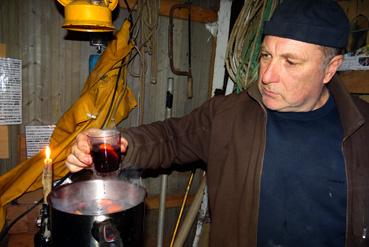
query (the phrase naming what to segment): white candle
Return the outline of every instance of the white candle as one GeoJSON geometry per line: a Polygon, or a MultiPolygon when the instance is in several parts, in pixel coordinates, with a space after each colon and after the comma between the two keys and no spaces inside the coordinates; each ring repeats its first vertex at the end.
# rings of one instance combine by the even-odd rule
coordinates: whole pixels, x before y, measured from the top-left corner
{"type": "Polygon", "coordinates": [[[50,158],[51,152],[51,151],[48,145],[45,150],[45,156],[46,156],[44,160],[44,166],[42,180],[44,195],[44,203],[48,204],[47,203],[47,197],[51,190],[52,184],[52,159],[50,158]]]}

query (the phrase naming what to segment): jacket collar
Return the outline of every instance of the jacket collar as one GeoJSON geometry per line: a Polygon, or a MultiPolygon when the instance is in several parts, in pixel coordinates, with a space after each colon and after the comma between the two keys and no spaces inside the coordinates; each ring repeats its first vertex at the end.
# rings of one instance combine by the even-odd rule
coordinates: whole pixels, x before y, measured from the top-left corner
{"type": "MultiPolygon", "coordinates": [[[[358,109],[355,104],[352,97],[343,85],[343,81],[336,74],[328,84],[327,88],[333,97],[340,117],[342,126],[344,131],[344,137],[348,137],[354,132],[362,125],[363,125],[365,121],[363,116],[358,109]]],[[[262,103],[262,98],[260,93],[258,89],[257,82],[254,82],[248,90],[248,94],[254,99],[259,102],[259,104],[265,108],[262,103]]]]}
{"type": "Polygon", "coordinates": [[[342,126],[344,131],[344,137],[348,137],[354,132],[362,125],[365,123],[365,119],[355,104],[352,97],[346,89],[343,82],[338,75],[335,75],[332,80],[328,84],[328,88],[335,101],[336,105],[341,121],[342,126]]]}
{"type": "Polygon", "coordinates": [[[262,97],[258,88],[258,84],[256,80],[255,82],[253,82],[250,86],[247,91],[249,95],[264,107],[263,103],[262,102],[262,97]]]}

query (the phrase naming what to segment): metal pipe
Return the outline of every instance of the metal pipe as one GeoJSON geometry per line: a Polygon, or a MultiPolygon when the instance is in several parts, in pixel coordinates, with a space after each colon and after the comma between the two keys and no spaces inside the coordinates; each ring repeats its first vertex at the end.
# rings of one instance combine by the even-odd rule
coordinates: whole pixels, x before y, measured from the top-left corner
{"type": "MultiPolygon", "coordinates": [[[[161,190],[160,194],[159,215],[158,225],[157,238],[157,247],[162,247],[163,245],[163,234],[164,230],[165,212],[165,206],[167,186],[168,175],[164,174],[161,178],[161,190]]],[[[166,103],[166,107],[165,118],[169,118],[172,116],[173,94],[173,79],[174,78],[170,77],[167,80],[167,90],[166,103]]]]}
{"type": "Polygon", "coordinates": [[[159,215],[158,225],[157,238],[157,247],[162,247],[163,245],[163,235],[164,231],[165,215],[165,203],[166,197],[167,183],[168,175],[165,174],[161,176],[161,191],[160,196],[159,215]]]}

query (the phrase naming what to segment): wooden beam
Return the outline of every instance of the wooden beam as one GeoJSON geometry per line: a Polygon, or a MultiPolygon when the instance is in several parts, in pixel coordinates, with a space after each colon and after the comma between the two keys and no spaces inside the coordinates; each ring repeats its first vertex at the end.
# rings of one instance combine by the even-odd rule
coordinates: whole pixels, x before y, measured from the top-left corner
{"type": "Polygon", "coordinates": [[[18,137],[18,148],[19,158],[19,162],[22,162],[26,160],[27,159],[26,146],[26,139],[24,134],[19,134],[18,137]]]}
{"type": "MultiPolygon", "coordinates": [[[[167,196],[166,197],[166,204],[165,202],[166,208],[173,208],[182,206],[183,196],[173,195],[169,195],[167,196]]],[[[149,209],[159,209],[160,201],[160,196],[150,196],[145,199],[145,201],[146,207],[149,209]]],[[[186,205],[189,205],[193,200],[194,195],[189,195],[187,198],[186,205]]]]}
{"type": "MultiPolygon", "coordinates": [[[[0,159],[9,159],[10,155],[9,154],[9,127],[6,125],[0,125],[0,134],[1,132],[0,139],[0,159]]],[[[6,57],[6,45],[1,43],[0,44],[0,57],[6,57]]]]}
{"type": "MultiPolygon", "coordinates": [[[[216,10],[208,9],[203,8],[197,5],[193,4],[191,10],[191,20],[195,22],[199,22],[204,23],[213,22],[217,21],[218,18],[216,10]]],[[[164,16],[169,16],[170,9],[171,9],[173,5],[183,3],[183,1],[177,0],[161,0],[160,2],[159,15],[164,16]]],[[[180,19],[184,19],[185,21],[188,17],[188,10],[186,9],[177,9],[174,13],[174,17],[180,19]]],[[[136,4],[137,0],[126,0],[131,9],[136,4]]],[[[122,8],[127,8],[125,3],[124,0],[119,0],[119,6],[122,8]]]]}
{"type": "Polygon", "coordinates": [[[1,43],[0,44],[0,57],[6,57],[6,45],[1,43]]]}

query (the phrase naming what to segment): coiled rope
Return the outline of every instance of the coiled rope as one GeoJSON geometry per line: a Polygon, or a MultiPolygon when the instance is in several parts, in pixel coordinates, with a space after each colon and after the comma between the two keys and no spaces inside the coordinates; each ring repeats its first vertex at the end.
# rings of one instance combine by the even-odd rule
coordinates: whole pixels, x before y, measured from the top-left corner
{"type": "Polygon", "coordinates": [[[274,9],[277,5],[279,1],[277,0],[245,0],[244,5],[239,14],[230,35],[226,53],[226,68],[231,79],[235,82],[236,92],[240,92],[245,89],[253,82],[257,80],[258,74],[258,61],[262,36],[262,29],[264,21],[269,19],[274,9]]]}

